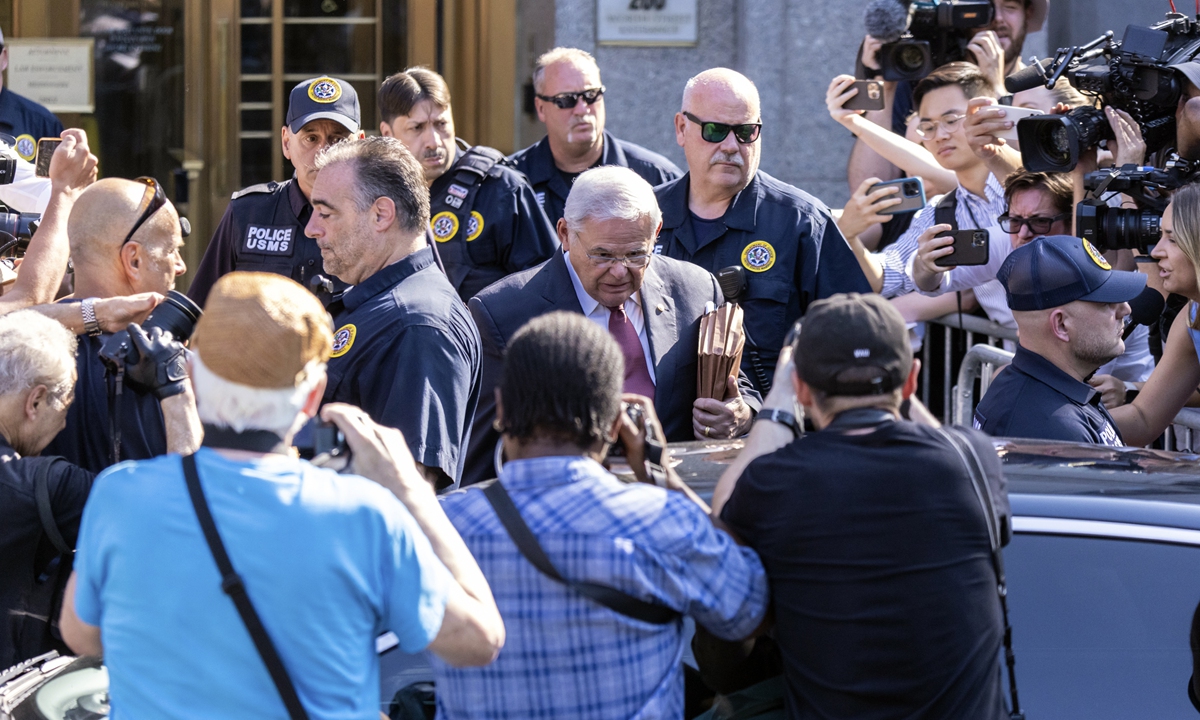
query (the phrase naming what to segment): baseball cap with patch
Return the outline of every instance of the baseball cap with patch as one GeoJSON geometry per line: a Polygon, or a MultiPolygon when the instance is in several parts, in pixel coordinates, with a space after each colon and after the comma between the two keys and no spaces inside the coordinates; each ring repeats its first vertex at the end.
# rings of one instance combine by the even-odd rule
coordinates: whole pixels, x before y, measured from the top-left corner
{"type": "Polygon", "coordinates": [[[1099,251],[1087,241],[1077,237],[1058,235],[1038,238],[1012,252],[1001,266],[996,278],[1005,286],[1008,305],[1012,311],[1043,310],[1061,306],[1077,300],[1100,303],[1128,302],[1138,296],[1146,286],[1146,275],[1138,272],[1115,271],[1099,251]]]}
{"type": "Polygon", "coordinates": [[[1192,61],[1181,63],[1169,66],[1186,78],[1195,87],[1200,88],[1200,62],[1192,61]]]}
{"type": "Polygon", "coordinates": [[[831,396],[883,395],[903,386],[912,366],[913,356],[904,319],[891,303],[877,294],[836,294],[812,304],[803,318],[796,344],[795,364],[798,376],[809,385],[831,396]]]}
{"type": "Polygon", "coordinates": [[[286,124],[294,134],[310,121],[321,119],[332,120],[347,128],[351,133],[359,133],[361,113],[357,93],[350,83],[328,76],[323,76],[303,81],[294,87],[290,94],[286,124]]]}
{"type": "Polygon", "coordinates": [[[328,362],[332,346],[332,328],[329,316],[314,295],[289,278],[271,273],[235,271],[220,278],[214,285],[207,299],[204,312],[191,339],[190,348],[200,355],[204,366],[226,381],[261,389],[280,389],[297,387],[304,379],[306,368],[311,361],[328,362]]]}

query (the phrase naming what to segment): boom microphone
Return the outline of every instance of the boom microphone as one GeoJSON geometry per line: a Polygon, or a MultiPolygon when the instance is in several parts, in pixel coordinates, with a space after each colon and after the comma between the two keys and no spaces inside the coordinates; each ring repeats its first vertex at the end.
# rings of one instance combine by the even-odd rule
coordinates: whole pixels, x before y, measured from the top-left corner
{"type": "Polygon", "coordinates": [[[1032,89],[1040,85],[1044,85],[1047,80],[1046,73],[1052,63],[1052,59],[1046,58],[1024,68],[1006,77],[1004,82],[1006,91],[1011,94],[1032,89]]]}
{"type": "Polygon", "coordinates": [[[1138,325],[1151,325],[1159,319],[1163,312],[1165,300],[1157,290],[1151,287],[1146,287],[1138,296],[1129,301],[1131,311],[1127,321],[1127,325],[1123,334],[1123,338],[1127,338],[1138,325]]]}
{"type": "Polygon", "coordinates": [[[908,20],[908,9],[905,4],[896,0],[871,0],[864,10],[864,24],[868,34],[884,43],[895,42],[907,30],[908,20]]]}

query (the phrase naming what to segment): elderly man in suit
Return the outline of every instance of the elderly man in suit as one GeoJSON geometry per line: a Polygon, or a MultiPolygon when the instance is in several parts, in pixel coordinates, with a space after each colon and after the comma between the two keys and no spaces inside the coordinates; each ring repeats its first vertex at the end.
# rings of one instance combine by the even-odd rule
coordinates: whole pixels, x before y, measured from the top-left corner
{"type": "Polygon", "coordinates": [[[496,282],[468,302],[483,343],[483,379],[463,484],[494,478],[493,458],[498,436],[492,426],[495,408],[494,394],[508,340],[531,318],[557,310],[581,313],[613,334],[626,357],[624,391],[651,397],[668,441],[736,437],[746,432],[761,400],[744,375],[729,378],[725,400],[697,398],[697,366],[700,319],[708,302],[718,305],[724,300],[714,276],[700,267],[651,253],[663,217],[650,185],[630,169],[606,166],[586,171],[575,181],[556,229],[564,250],[543,264],[496,282]]]}

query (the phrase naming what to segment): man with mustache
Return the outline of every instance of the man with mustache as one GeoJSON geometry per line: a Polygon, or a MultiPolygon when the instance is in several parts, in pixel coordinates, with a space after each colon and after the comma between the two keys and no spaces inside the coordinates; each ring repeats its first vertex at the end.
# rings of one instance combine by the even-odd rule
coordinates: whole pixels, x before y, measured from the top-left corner
{"type": "Polygon", "coordinates": [[[599,68],[593,56],[581,49],[557,47],[541,55],[535,63],[533,81],[538,118],[547,126],[547,137],[509,157],[519,170],[527,175],[548,218],[554,227],[563,216],[565,203],[575,178],[592,167],[614,165],[629,168],[655,187],[683,175],[676,165],[663,156],[629,142],[615,138],[605,130],[606,113],[599,68]]]}
{"type": "Polygon", "coordinates": [[[235,270],[269,272],[292,278],[315,293],[327,306],[333,294],[344,289],[346,284],[325,273],[320,251],[315,242],[305,236],[304,229],[312,215],[311,192],[317,172],[313,162],[320,151],[349,137],[362,137],[358,96],[351,83],[324,75],[299,83],[291,91],[287,116],[281,139],[284,156],[296,167],[293,177],[281,183],[270,182],[252,186],[235,193],[202,259],[187,294],[202,307],[213,284],[222,276],[235,270]]]}
{"type": "Polygon", "coordinates": [[[652,252],[697,264],[718,276],[725,270],[743,276],[737,299],[745,307],[746,346],[742,367],[760,393],[768,393],[778,354],[787,331],[815,300],[844,292],[871,293],[870,285],[826,206],[814,197],[759,170],[761,119],[758,90],[748,78],[732,70],[714,67],[690,79],[685,87],[681,111],[675,115],[676,139],[687,157],[688,173],[681,178],[654,189],[662,211],[662,226],[652,252]]]}
{"type": "Polygon", "coordinates": [[[515,272],[533,267],[550,258],[558,247],[557,239],[524,175],[512,169],[499,150],[479,145],[458,149],[449,90],[442,76],[426,68],[414,67],[386,78],[377,95],[381,117],[380,134],[400,139],[421,164],[430,193],[431,230],[448,277],[464,302],[492,283],[515,272]]]}

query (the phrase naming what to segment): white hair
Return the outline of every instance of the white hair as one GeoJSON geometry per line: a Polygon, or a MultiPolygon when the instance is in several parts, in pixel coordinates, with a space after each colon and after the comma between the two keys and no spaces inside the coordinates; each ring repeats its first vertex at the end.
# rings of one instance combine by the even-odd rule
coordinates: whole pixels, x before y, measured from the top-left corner
{"type": "Polygon", "coordinates": [[[49,398],[61,408],[69,402],[76,380],[76,359],[77,338],[61,324],[33,310],[20,310],[0,317],[0,396],[25,392],[39,385],[45,385],[48,389],[49,398]]]}
{"type": "Polygon", "coordinates": [[[593,68],[599,74],[599,67],[594,57],[589,53],[578,48],[556,47],[539,56],[535,62],[532,78],[535,92],[539,93],[543,92],[543,81],[546,68],[555,63],[568,60],[593,68]]]}
{"type": "Polygon", "coordinates": [[[301,412],[309,395],[325,375],[325,364],[316,360],[310,361],[302,371],[300,381],[294,388],[259,388],[227,380],[217,375],[204,364],[198,352],[191,352],[191,378],[195,391],[198,415],[203,423],[229,428],[239,433],[248,429],[271,431],[285,437],[300,426],[303,420],[301,412]]]}
{"type": "Polygon", "coordinates": [[[661,223],[662,214],[651,185],[636,173],[628,168],[616,166],[603,166],[585,171],[574,182],[564,207],[564,218],[569,229],[578,231],[585,220],[600,221],[618,219],[641,222],[648,220],[652,231],[661,223]]]}

